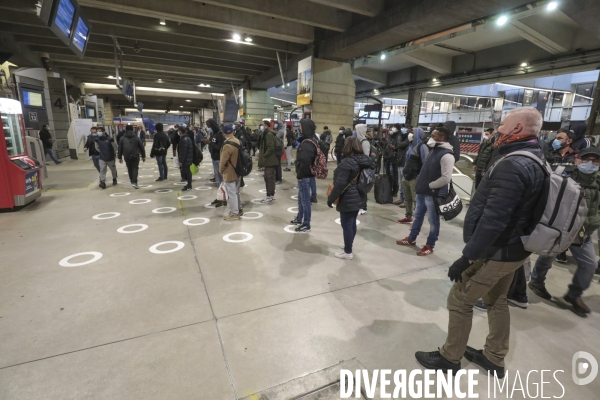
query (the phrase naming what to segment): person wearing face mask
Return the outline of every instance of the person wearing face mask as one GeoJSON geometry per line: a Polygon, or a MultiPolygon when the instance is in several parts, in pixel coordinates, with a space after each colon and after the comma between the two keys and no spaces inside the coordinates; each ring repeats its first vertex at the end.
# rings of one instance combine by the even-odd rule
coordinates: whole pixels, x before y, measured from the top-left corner
{"type": "Polygon", "coordinates": [[[489,128],[484,131],[482,141],[480,145],[479,150],[477,155],[473,161],[473,169],[475,172],[475,190],[478,187],[487,169],[488,164],[492,156],[492,152],[494,147],[493,144],[492,139],[494,128],[489,128]]]}
{"type": "Polygon", "coordinates": [[[118,145],[118,158],[120,163],[122,163],[124,158],[128,170],[128,174],[131,184],[136,189],[140,189],[137,182],[138,176],[139,162],[141,156],[142,162],[145,162],[146,155],[145,153],[145,149],[139,137],[133,132],[133,126],[127,125],[125,133],[118,145]]]}
{"type": "Polygon", "coordinates": [[[89,151],[89,155],[92,159],[94,167],[95,167],[99,173],[100,171],[99,158],[99,154],[95,146],[95,141],[97,137],[97,127],[92,127],[90,130],[90,134],[87,138],[86,142],[84,146],[84,151],[89,151]]]}
{"type": "Polygon", "coordinates": [[[395,130],[396,137],[395,144],[396,152],[395,165],[397,176],[394,174],[397,181],[398,189],[398,200],[392,203],[401,207],[405,205],[405,196],[402,184],[402,173],[406,159],[406,155],[409,145],[410,145],[408,129],[396,123],[392,128],[393,133],[395,130]]]}
{"type": "MultiPolygon", "coordinates": [[[[348,136],[347,135],[346,129],[342,126],[340,126],[337,137],[335,143],[334,150],[336,157],[337,164],[338,166],[341,162],[343,158],[342,152],[345,144],[345,140],[348,136]]],[[[350,130],[350,135],[352,135],[352,133],[350,130]]]]}
{"type": "MultiPolygon", "coordinates": [[[[524,156],[515,155],[502,159],[494,166],[493,173],[486,173],[472,198],[464,220],[463,237],[466,244],[459,259],[452,264],[447,275],[454,282],[447,299],[449,318],[447,339],[439,351],[425,352],[420,351],[415,354],[417,361],[427,369],[457,371],[461,369],[462,356],[501,379],[505,376],[504,360],[509,351],[510,315],[506,298],[515,272],[530,254],[523,246],[520,232],[528,232],[534,223],[534,211],[537,207],[543,190],[546,174],[536,161],[524,156]],[[479,298],[483,298],[488,310],[489,333],[483,350],[477,350],[467,346],[472,327],[473,307],[479,298]]],[[[495,143],[503,156],[519,151],[527,151],[542,159],[543,155],[537,139],[543,123],[542,115],[534,107],[519,107],[508,112],[497,129],[499,136],[495,143]]]]}
{"type": "Polygon", "coordinates": [[[433,132],[427,143],[430,149],[416,182],[416,207],[414,215],[414,219],[410,233],[406,238],[397,241],[397,244],[407,246],[416,246],[416,240],[419,234],[426,214],[428,214],[430,232],[425,245],[417,253],[418,257],[433,254],[435,245],[439,237],[440,223],[440,218],[436,208],[433,196],[444,197],[448,194],[449,186],[451,182],[454,163],[453,147],[449,142],[451,134],[449,130],[443,126],[439,126],[433,132]]]}
{"type": "MultiPolygon", "coordinates": [[[[216,121],[210,117],[206,122],[210,136],[209,141],[209,151],[210,153],[214,171],[214,178],[210,179],[211,182],[216,183],[220,187],[222,180],[222,176],[219,171],[220,153],[225,140],[220,128],[216,121]]],[[[217,199],[212,203],[220,206],[221,204],[217,199]]]]}
{"type": "Polygon", "coordinates": [[[276,176],[277,168],[280,163],[279,159],[276,153],[276,132],[270,129],[270,121],[266,120],[259,126],[262,133],[262,137],[259,143],[259,153],[258,168],[264,168],[264,178],[267,194],[266,198],[260,202],[266,204],[272,203],[275,199],[275,194],[276,176]]]}
{"type": "Polygon", "coordinates": [[[577,151],[571,146],[575,137],[575,133],[567,128],[561,128],[558,132],[554,140],[550,143],[551,149],[548,149],[546,156],[548,162],[553,170],[561,166],[565,168],[565,173],[569,174],[576,169],[575,164],[577,156],[577,151]]]}
{"type": "MultiPolygon", "coordinates": [[[[564,300],[572,305],[574,310],[581,313],[590,313],[590,309],[583,301],[581,297],[584,291],[589,288],[597,265],[594,246],[591,237],[600,226],[600,175],[599,171],[600,163],[600,148],[590,147],[580,151],[576,164],[576,170],[571,172],[570,178],[576,181],[585,192],[585,198],[588,209],[587,215],[583,227],[583,238],[578,238],[569,248],[577,263],[577,267],[573,276],[572,282],[568,287],[568,292],[563,296],[564,300]]],[[[551,268],[555,257],[539,256],[532,272],[529,288],[538,296],[549,301],[553,298],[545,286],[546,275],[551,268]]]]}
{"type": "Polygon", "coordinates": [[[113,180],[112,179],[113,186],[117,184],[117,171],[115,162],[117,150],[117,146],[114,139],[104,132],[103,128],[99,128],[96,135],[95,144],[95,148],[99,155],[99,164],[100,168],[99,175],[99,187],[105,190],[106,186],[105,182],[107,169],[110,168],[113,180]]]}

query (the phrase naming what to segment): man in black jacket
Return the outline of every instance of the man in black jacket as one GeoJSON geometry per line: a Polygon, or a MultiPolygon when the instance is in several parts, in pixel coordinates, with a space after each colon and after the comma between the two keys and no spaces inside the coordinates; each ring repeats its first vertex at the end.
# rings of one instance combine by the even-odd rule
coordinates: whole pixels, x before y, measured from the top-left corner
{"type": "MultiPolygon", "coordinates": [[[[455,282],[448,296],[449,324],[446,342],[439,351],[415,353],[416,358],[425,368],[458,371],[461,367],[460,361],[463,356],[501,378],[504,376],[504,359],[509,349],[510,317],[506,298],[515,271],[530,254],[524,249],[518,232],[528,232],[533,224],[533,212],[539,201],[545,178],[545,172],[534,160],[523,156],[513,156],[500,161],[487,172],[473,197],[465,219],[463,235],[466,244],[462,257],[449,268],[448,276],[455,282]],[[489,333],[483,351],[466,346],[472,325],[473,305],[482,297],[488,309],[489,333]]],[[[497,130],[500,135],[496,142],[503,156],[517,151],[528,151],[543,159],[537,138],[542,125],[542,116],[534,107],[522,107],[511,110],[502,121],[497,130]]]]}
{"type": "Polygon", "coordinates": [[[113,179],[113,185],[117,185],[117,171],[115,163],[116,154],[117,150],[117,146],[113,138],[108,135],[104,130],[104,128],[98,128],[98,135],[95,140],[95,148],[99,154],[99,163],[100,167],[99,178],[99,187],[105,190],[106,186],[105,182],[107,169],[110,168],[113,179]]]}
{"type": "Polygon", "coordinates": [[[291,171],[291,166],[294,161],[293,151],[296,146],[296,138],[290,126],[287,126],[286,135],[286,150],[287,168],[284,169],[284,171],[291,171]]]}
{"type": "Polygon", "coordinates": [[[194,148],[195,144],[188,134],[187,127],[179,126],[178,133],[180,137],[178,150],[179,158],[179,162],[182,178],[186,180],[187,185],[183,187],[182,191],[187,191],[192,189],[192,173],[190,169],[193,162],[194,148]]]}
{"type": "Polygon", "coordinates": [[[343,158],[342,153],[342,151],[344,147],[345,139],[348,137],[352,136],[352,131],[341,126],[339,129],[337,139],[336,137],[334,151],[336,156],[336,160],[338,165],[340,164],[343,158]]]}
{"type": "Polygon", "coordinates": [[[155,181],[159,182],[168,179],[168,169],[166,159],[167,151],[171,144],[171,142],[168,136],[163,130],[164,128],[162,123],[156,123],[156,133],[153,139],[153,145],[151,150],[150,157],[156,157],[156,159],[159,171],[159,177],[155,181]]]}
{"type": "Polygon", "coordinates": [[[220,152],[225,140],[223,135],[216,121],[211,118],[206,121],[206,125],[207,125],[210,136],[209,149],[213,166],[215,176],[210,181],[220,186],[222,180],[222,176],[219,170],[220,156],[220,152]]]}
{"type": "Polygon", "coordinates": [[[309,233],[311,229],[311,181],[314,177],[310,168],[314,161],[317,154],[317,149],[318,143],[315,134],[316,127],[313,121],[308,119],[302,119],[300,122],[301,143],[297,151],[296,168],[296,172],[298,183],[298,214],[292,223],[296,225],[300,225],[295,231],[301,233],[309,233]]]}
{"type": "Polygon", "coordinates": [[[486,171],[487,171],[488,165],[492,156],[492,152],[494,143],[493,143],[492,139],[494,128],[488,128],[483,132],[482,136],[483,136],[477,156],[473,159],[473,169],[475,172],[475,190],[478,187],[486,171]]]}
{"type": "Polygon", "coordinates": [[[99,158],[99,154],[95,146],[95,142],[97,135],[97,128],[93,126],[90,130],[90,134],[87,138],[86,142],[84,146],[84,151],[89,151],[89,155],[92,159],[94,165],[98,172],[100,172],[99,158]]]}
{"type": "Polygon", "coordinates": [[[144,163],[146,158],[144,146],[139,138],[135,133],[132,126],[129,124],[126,128],[126,132],[119,142],[118,149],[118,154],[119,162],[122,163],[124,157],[131,183],[134,188],[139,189],[137,181],[140,155],[144,163]]]}
{"type": "Polygon", "coordinates": [[[42,141],[45,155],[49,156],[57,165],[61,163],[56,157],[53,150],[53,140],[50,132],[49,131],[49,126],[44,124],[42,129],[39,133],[40,140],[42,141]]]}
{"type": "Polygon", "coordinates": [[[442,125],[444,126],[449,130],[451,134],[449,142],[452,145],[453,149],[453,153],[455,158],[455,162],[458,162],[460,158],[460,143],[459,139],[456,135],[456,122],[454,121],[447,121],[442,125]]]}

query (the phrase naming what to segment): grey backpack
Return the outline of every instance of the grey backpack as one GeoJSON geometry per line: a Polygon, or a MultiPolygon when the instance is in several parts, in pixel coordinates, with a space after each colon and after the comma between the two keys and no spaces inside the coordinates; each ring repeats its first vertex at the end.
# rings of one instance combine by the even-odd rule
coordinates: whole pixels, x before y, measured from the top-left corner
{"type": "Polygon", "coordinates": [[[530,152],[524,151],[517,151],[507,155],[495,163],[491,170],[500,162],[508,157],[515,156],[522,156],[530,158],[540,165],[547,176],[544,182],[542,193],[534,213],[533,223],[529,235],[519,232],[525,250],[543,256],[555,256],[565,251],[582,232],[582,228],[587,214],[587,204],[585,200],[585,193],[577,182],[563,175],[564,167],[559,167],[553,171],[548,164],[530,152]]]}

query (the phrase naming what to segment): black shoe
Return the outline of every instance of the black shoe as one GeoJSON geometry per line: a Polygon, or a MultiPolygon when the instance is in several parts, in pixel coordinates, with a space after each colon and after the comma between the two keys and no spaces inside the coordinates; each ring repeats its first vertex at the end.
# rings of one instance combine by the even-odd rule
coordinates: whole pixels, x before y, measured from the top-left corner
{"type": "Polygon", "coordinates": [[[211,204],[211,205],[215,205],[219,203],[220,201],[215,199],[211,204]]]}
{"type": "Polygon", "coordinates": [[[157,179],[155,179],[155,182],[160,182],[164,180],[164,179],[160,177],[157,179]]]}
{"type": "Polygon", "coordinates": [[[575,311],[587,314],[591,312],[590,308],[584,303],[580,297],[576,298],[570,297],[568,294],[563,297],[564,300],[572,305],[575,311]]]}
{"type": "Polygon", "coordinates": [[[180,183],[181,182],[187,182],[187,179],[181,179],[180,183]]]}
{"type": "Polygon", "coordinates": [[[105,182],[101,181],[99,184],[99,187],[103,189],[107,188],[106,187],[106,186],[105,182]]]}
{"type": "Polygon", "coordinates": [[[211,181],[209,182],[216,183],[216,179],[214,178],[213,178],[209,180],[211,181]]]}
{"type": "Polygon", "coordinates": [[[117,185],[118,184],[117,179],[118,178],[113,178],[113,185],[117,185]]]}
{"type": "Polygon", "coordinates": [[[494,376],[494,372],[499,379],[504,378],[505,372],[504,367],[499,366],[495,364],[490,361],[483,355],[482,350],[476,350],[468,346],[467,347],[464,356],[469,361],[478,365],[489,372],[490,376],[494,376]]]}
{"type": "Polygon", "coordinates": [[[557,261],[561,263],[566,263],[567,261],[566,251],[557,255],[556,260],[557,261]]]}
{"type": "Polygon", "coordinates": [[[290,224],[295,225],[302,225],[302,222],[295,219],[291,221],[290,224]]]}
{"type": "Polygon", "coordinates": [[[597,266],[596,271],[595,269],[595,274],[600,274],[600,261],[599,259],[597,266]]]}
{"type": "Polygon", "coordinates": [[[528,299],[526,296],[522,298],[518,297],[507,297],[507,302],[516,306],[523,309],[527,309],[529,305],[528,299]]]}
{"type": "Polygon", "coordinates": [[[54,162],[56,163],[54,164],[58,165],[62,163],[61,161],[54,162]]]}
{"type": "Polygon", "coordinates": [[[295,232],[304,233],[310,233],[311,231],[311,230],[310,226],[304,225],[300,225],[299,227],[295,229],[295,232]]]}
{"type": "Polygon", "coordinates": [[[215,207],[217,208],[225,206],[227,206],[227,201],[219,201],[216,205],[215,207]]]}
{"type": "Polygon", "coordinates": [[[316,196],[312,196],[310,200],[311,200],[311,203],[317,203],[317,198],[316,196]]]}
{"type": "Polygon", "coordinates": [[[183,191],[187,191],[192,190],[192,187],[190,186],[184,186],[182,190],[183,191]]]}
{"type": "Polygon", "coordinates": [[[537,285],[530,283],[529,281],[528,286],[534,293],[535,294],[540,297],[547,300],[551,300],[552,299],[552,295],[548,292],[544,285],[537,285]]]}
{"type": "Polygon", "coordinates": [[[441,355],[439,351],[434,351],[432,352],[416,352],[415,355],[416,360],[424,367],[427,369],[440,370],[444,371],[451,370],[454,376],[461,368],[461,362],[453,363],[447,360],[441,355]]]}
{"type": "Polygon", "coordinates": [[[288,172],[292,170],[288,168],[285,168],[286,169],[282,170],[288,172]]]}
{"type": "Polygon", "coordinates": [[[281,181],[276,181],[276,185],[278,185],[284,183],[280,180],[281,181]]]}

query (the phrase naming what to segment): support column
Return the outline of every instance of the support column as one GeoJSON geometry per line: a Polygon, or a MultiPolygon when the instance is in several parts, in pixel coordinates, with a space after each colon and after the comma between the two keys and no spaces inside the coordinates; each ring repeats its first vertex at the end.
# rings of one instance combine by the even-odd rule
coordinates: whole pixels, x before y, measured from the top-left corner
{"type": "Polygon", "coordinates": [[[587,127],[586,136],[595,135],[600,135],[600,75],[596,84],[594,93],[593,94],[593,101],[592,106],[590,111],[590,115],[587,121],[587,127]]]}
{"type": "Polygon", "coordinates": [[[266,90],[247,90],[245,93],[244,110],[245,124],[252,129],[257,129],[258,127],[265,118],[270,120],[274,118],[274,105],[272,99],[266,90]]]}
{"type": "Polygon", "coordinates": [[[422,93],[424,92],[414,89],[409,89],[406,117],[406,125],[412,125],[413,127],[417,127],[419,120],[420,111],[421,107],[422,93]]]}
{"type": "Polygon", "coordinates": [[[66,157],[70,155],[69,151],[68,138],[67,136],[70,124],[68,100],[66,94],[65,80],[58,77],[52,77],[48,76],[48,86],[50,98],[50,102],[53,120],[53,125],[56,141],[56,145],[55,149],[58,157],[66,157]]]}
{"type": "Polygon", "coordinates": [[[324,126],[328,126],[334,135],[334,141],[337,134],[340,125],[351,129],[354,117],[354,104],[356,91],[355,84],[350,64],[320,59],[314,59],[313,83],[312,104],[312,119],[315,123],[317,127],[317,132],[322,133],[324,126]]]}

